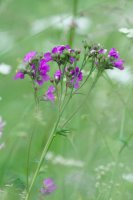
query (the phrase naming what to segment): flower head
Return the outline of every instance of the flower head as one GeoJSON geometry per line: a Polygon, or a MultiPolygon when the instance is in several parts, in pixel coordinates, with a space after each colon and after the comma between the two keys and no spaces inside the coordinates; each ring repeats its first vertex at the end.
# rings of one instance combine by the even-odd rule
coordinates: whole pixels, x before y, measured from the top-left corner
{"type": "Polygon", "coordinates": [[[50,79],[50,78],[48,74],[47,74],[50,70],[50,66],[46,63],[45,59],[41,59],[40,62],[37,72],[36,82],[41,86],[42,85],[44,85],[42,84],[50,79]]]}
{"type": "Polygon", "coordinates": [[[62,74],[61,70],[57,70],[54,75],[54,77],[56,80],[60,80],[62,75],[62,74]]]}
{"type": "Polygon", "coordinates": [[[25,55],[23,60],[25,61],[23,62],[29,62],[36,56],[36,52],[34,51],[30,51],[32,52],[29,52],[25,55]]]}
{"type": "Polygon", "coordinates": [[[70,74],[72,75],[71,81],[70,82],[74,84],[74,88],[76,89],[79,88],[79,82],[82,81],[83,77],[81,70],[80,71],[79,67],[75,67],[77,68],[71,70],[70,74]]]}
{"type": "Polygon", "coordinates": [[[47,178],[49,179],[45,179],[43,182],[43,187],[41,189],[41,193],[45,195],[51,194],[52,193],[56,190],[56,186],[54,182],[51,178],[47,178]]]}
{"type": "Polygon", "coordinates": [[[105,54],[107,51],[107,49],[101,49],[97,52],[99,52],[99,54],[105,54]]]}
{"type": "Polygon", "coordinates": [[[62,54],[62,53],[65,49],[69,50],[70,48],[70,46],[68,45],[59,45],[61,46],[57,46],[52,49],[52,53],[54,54],[57,53],[62,54]]]}
{"type": "Polygon", "coordinates": [[[108,55],[110,57],[114,57],[112,58],[118,59],[119,57],[119,53],[118,52],[115,48],[111,48],[108,55]]]}
{"type": "Polygon", "coordinates": [[[48,101],[54,102],[55,98],[54,93],[55,91],[55,87],[54,86],[50,86],[45,94],[45,96],[46,100],[50,100],[48,101]]]}
{"type": "Polygon", "coordinates": [[[114,67],[119,68],[117,69],[123,70],[124,68],[123,63],[124,65],[124,61],[120,59],[119,59],[113,63],[114,67]]]}
{"type": "Polygon", "coordinates": [[[50,52],[48,52],[44,54],[44,58],[45,62],[47,62],[52,61],[52,57],[50,52]]]}
{"type": "Polygon", "coordinates": [[[23,72],[19,71],[18,71],[15,76],[14,79],[15,80],[20,79],[24,79],[25,76],[23,72]]]}

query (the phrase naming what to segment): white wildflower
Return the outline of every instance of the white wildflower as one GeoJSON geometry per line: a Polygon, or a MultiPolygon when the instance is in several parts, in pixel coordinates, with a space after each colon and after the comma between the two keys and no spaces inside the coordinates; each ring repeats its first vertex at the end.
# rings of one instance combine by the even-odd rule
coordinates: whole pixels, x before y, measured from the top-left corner
{"type": "Polygon", "coordinates": [[[133,173],[128,173],[130,174],[124,174],[123,173],[122,178],[128,182],[129,182],[133,183],[133,173]]]}
{"type": "Polygon", "coordinates": [[[7,64],[3,63],[1,63],[0,66],[0,73],[4,75],[6,75],[10,73],[11,71],[11,66],[7,64]]]}

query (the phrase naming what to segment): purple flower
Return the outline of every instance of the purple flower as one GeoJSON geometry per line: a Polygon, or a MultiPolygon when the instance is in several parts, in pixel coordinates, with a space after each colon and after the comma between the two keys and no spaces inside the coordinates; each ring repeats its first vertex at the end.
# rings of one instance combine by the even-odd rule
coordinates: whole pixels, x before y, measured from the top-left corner
{"type": "Polygon", "coordinates": [[[112,58],[118,59],[119,57],[119,53],[118,52],[115,48],[111,48],[108,55],[110,57],[114,57],[112,58]]]}
{"type": "Polygon", "coordinates": [[[51,54],[52,53],[48,52],[44,54],[44,58],[45,62],[53,61],[52,60],[51,54]]]}
{"type": "Polygon", "coordinates": [[[50,79],[49,75],[45,74],[44,75],[40,75],[38,79],[37,77],[36,83],[37,82],[39,86],[42,86],[44,82],[46,82],[50,79]]]}
{"type": "Polygon", "coordinates": [[[34,51],[30,51],[32,52],[29,52],[25,55],[23,60],[25,61],[23,62],[29,62],[36,56],[36,52],[34,51]]]}
{"type": "Polygon", "coordinates": [[[124,61],[120,59],[116,60],[118,61],[113,62],[114,67],[119,68],[117,69],[123,70],[124,68],[123,63],[124,65],[124,61]]]}
{"type": "Polygon", "coordinates": [[[40,62],[39,68],[38,69],[38,73],[39,77],[37,77],[37,82],[40,86],[44,84],[43,83],[49,80],[50,78],[48,74],[47,74],[50,70],[50,66],[46,63],[45,59],[41,59],[40,62]]]}
{"type": "Polygon", "coordinates": [[[54,94],[55,90],[55,87],[54,86],[50,86],[45,94],[46,99],[52,101],[50,102],[54,102],[55,98],[54,94]]]}
{"type": "Polygon", "coordinates": [[[15,80],[20,79],[24,79],[25,76],[23,72],[19,71],[18,71],[15,76],[14,79],[15,80]]]}
{"type": "Polygon", "coordinates": [[[82,73],[79,68],[79,67],[74,68],[76,69],[71,70],[71,72],[70,72],[72,76],[71,83],[75,84],[74,85],[75,90],[76,89],[79,88],[79,82],[82,81],[83,77],[82,73]]]}
{"type": "Polygon", "coordinates": [[[52,52],[53,54],[58,53],[62,54],[62,52],[66,49],[70,50],[69,49],[71,50],[69,45],[64,45],[66,46],[62,45],[59,45],[61,46],[57,46],[52,49],[52,52]]]}
{"type": "Polygon", "coordinates": [[[62,74],[61,70],[57,70],[54,75],[54,77],[56,80],[60,80],[62,75],[62,74]]]}
{"type": "Polygon", "coordinates": [[[107,51],[107,49],[101,49],[97,52],[99,52],[99,54],[105,54],[107,51]]]}
{"type": "Polygon", "coordinates": [[[41,74],[45,74],[50,71],[50,66],[46,63],[45,59],[41,59],[40,61],[39,70],[41,74]]]}
{"type": "Polygon", "coordinates": [[[41,193],[45,195],[47,195],[53,193],[56,189],[57,188],[54,182],[51,178],[47,178],[49,179],[45,179],[43,182],[43,187],[41,189],[41,193]]]}

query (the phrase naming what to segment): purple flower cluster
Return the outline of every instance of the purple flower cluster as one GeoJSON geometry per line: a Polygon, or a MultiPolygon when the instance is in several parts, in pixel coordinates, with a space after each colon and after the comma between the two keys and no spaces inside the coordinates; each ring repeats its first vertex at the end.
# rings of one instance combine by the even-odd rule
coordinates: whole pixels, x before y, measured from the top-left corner
{"type": "Polygon", "coordinates": [[[24,69],[18,71],[15,76],[14,78],[15,80],[20,79],[24,79],[26,74],[29,75],[32,80],[40,86],[42,86],[45,82],[50,81],[52,84],[48,89],[45,94],[44,97],[45,100],[50,100],[52,103],[55,99],[55,94],[54,96],[55,90],[55,83],[56,85],[63,80],[64,76],[66,76],[67,83],[71,83],[69,84],[66,84],[68,88],[70,84],[71,84],[76,90],[79,86],[79,82],[82,81],[82,74],[81,70],[77,67],[75,67],[76,63],[79,59],[79,57],[80,51],[71,49],[69,45],[61,45],[55,47],[50,51],[52,52],[47,52],[44,54],[39,54],[36,52],[32,51],[28,53],[24,56],[23,63],[25,67],[24,69]],[[52,62],[56,62],[58,66],[58,70],[57,68],[52,76],[50,72],[54,69],[50,70],[50,66],[52,62]],[[66,72],[68,67],[71,68],[69,75],[66,72]]]}
{"type": "Polygon", "coordinates": [[[49,179],[45,179],[43,182],[43,187],[41,188],[41,192],[43,195],[47,195],[53,193],[56,189],[57,188],[54,182],[51,178],[47,178],[49,179]]]}
{"type": "Polygon", "coordinates": [[[91,57],[94,61],[94,62],[98,68],[99,69],[105,70],[106,69],[113,69],[114,67],[119,69],[122,70],[124,69],[124,62],[120,57],[119,53],[118,52],[115,48],[111,48],[109,52],[106,51],[108,50],[103,48],[99,45],[91,45],[93,46],[88,46],[89,52],[89,57],[91,57]]]}
{"type": "MultiPolygon", "coordinates": [[[[80,83],[83,79],[83,75],[81,70],[77,65],[77,61],[79,60],[80,56],[80,51],[78,50],[71,49],[69,45],[59,45],[61,46],[56,46],[50,51],[43,54],[32,51],[28,53],[24,56],[23,61],[24,68],[18,71],[15,76],[14,79],[24,79],[27,74],[32,80],[37,88],[42,85],[46,82],[50,82],[50,83],[47,90],[43,96],[43,100],[48,100],[52,102],[54,102],[56,98],[56,93],[60,87],[61,89],[64,83],[66,88],[66,92],[68,88],[72,88],[76,90],[80,87],[80,83]],[[55,63],[58,68],[52,69],[51,70],[51,65],[55,63]],[[64,82],[65,79],[65,83],[64,82]]],[[[97,45],[89,45],[85,44],[84,49],[85,47],[85,53],[86,59],[83,61],[87,61],[90,59],[91,62],[93,67],[96,68],[102,72],[107,69],[113,69],[114,67],[123,70],[124,66],[123,67],[124,62],[120,57],[119,53],[118,52],[115,48],[111,48],[109,52],[107,52],[107,49],[102,48],[99,44],[97,45]]],[[[85,65],[83,64],[81,68],[82,68],[82,70],[85,65]]]]}

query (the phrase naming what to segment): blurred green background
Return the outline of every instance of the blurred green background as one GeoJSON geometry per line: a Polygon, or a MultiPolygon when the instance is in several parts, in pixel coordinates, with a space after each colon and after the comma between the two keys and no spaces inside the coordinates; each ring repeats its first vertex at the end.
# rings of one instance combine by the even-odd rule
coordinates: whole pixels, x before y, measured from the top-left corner
{"type": "MultiPolygon", "coordinates": [[[[113,0],[109,1],[105,0],[77,0],[76,25],[76,31],[74,36],[73,47],[78,48],[82,48],[82,40],[94,41],[102,44],[108,49],[114,47],[118,49],[122,57],[125,61],[125,72],[120,71],[115,74],[111,75],[109,80],[102,77],[88,99],[74,119],[66,127],[71,130],[68,138],[58,136],[52,145],[49,152],[45,166],[42,166],[40,173],[37,179],[30,199],[35,200],[45,199],[40,193],[43,179],[49,177],[53,178],[57,186],[57,191],[45,198],[55,200],[133,200],[133,170],[132,153],[133,143],[132,139],[133,131],[133,111],[132,100],[133,96],[132,85],[132,56],[133,52],[132,43],[132,38],[128,38],[123,34],[119,32],[120,27],[132,28],[133,14],[132,12],[133,4],[132,0],[113,0]],[[119,155],[119,150],[124,147],[123,151],[119,155]]],[[[0,64],[5,63],[12,67],[11,73],[7,75],[0,74],[0,96],[2,99],[0,102],[0,115],[6,123],[0,143],[5,142],[5,147],[0,150],[0,200],[15,200],[23,199],[24,191],[26,187],[26,179],[27,157],[28,147],[31,135],[34,133],[30,157],[30,180],[32,177],[41,152],[47,140],[48,136],[56,118],[56,108],[48,102],[41,104],[41,108],[39,113],[35,115],[33,91],[29,79],[14,81],[13,79],[15,72],[23,57],[27,52],[32,50],[44,52],[50,50],[53,46],[68,43],[74,10],[74,1],[70,0],[39,0],[35,1],[31,0],[0,0],[0,64]]],[[[78,96],[72,101],[64,115],[62,121],[66,119],[82,98],[78,96]]]]}

